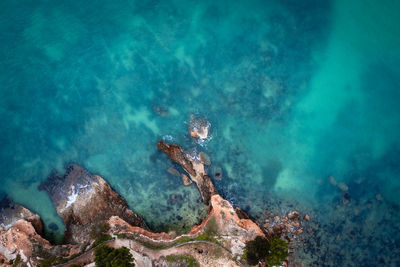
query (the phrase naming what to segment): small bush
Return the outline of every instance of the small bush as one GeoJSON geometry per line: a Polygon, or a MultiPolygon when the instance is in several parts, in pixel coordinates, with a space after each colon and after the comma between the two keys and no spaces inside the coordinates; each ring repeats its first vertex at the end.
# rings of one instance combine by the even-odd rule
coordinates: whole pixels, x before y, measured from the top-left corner
{"type": "Polygon", "coordinates": [[[93,248],[107,241],[112,239],[113,238],[109,235],[107,233],[110,228],[108,224],[107,223],[103,223],[101,224],[100,224],[93,226],[90,233],[90,237],[94,240],[95,240],[91,247],[93,248]]]}
{"type": "Polygon", "coordinates": [[[283,240],[276,236],[272,236],[269,241],[263,237],[259,236],[252,240],[247,242],[245,248],[242,258],[246,260],[248,264],[253,265],[257,265],[260,261],[264,261],[269,265],[267,266],[280,265],[289,255],[288,250],[288,246],[287,242],[283,240]]]}
{"type": "Polygon", "coordinates": [[[199,266],[199,265],[195,259],[193,257],[185,255],[168,255],[166,258],[167,262],[177,262],[181,261],[186,262],[189,267],[194,267],[199,266]]]}
{"type": "Polygon", "coordinates": [[[96,239],[100,236],[106,234],[109,230],[110,228],[108,224],[106,223],[102,223],[92,226],[90,234],[90,236],[92,239],[96,239]]]}
{"type": "Polygon", "coordinates": [[[132,254],[130,253],[128,248],[124,247],[122,247],[118,249],[112,248],[105,245],[102,245],[95,249],[95,262],[97,267],[134,267],[133,258],[132,254]]]}
{"type": "Polygon", "coordinates": [[[218,233],[218,225],[216,219],[213,217],[211,217],[208,221],[204,228],[204,232],[209,236],[216,236],[218,233]]]}
{"type": "Polygon", "coordinates": [[[13,263],[12,267],[14,267],[18,266],[21,261],[21,257],[20,254],[17,254],[17,255],[13,263]]]}
{"type": "Polygon", "coordinates": [[[275,236],[273,236],[270,240],[270,251],[266,261],[269,266],[278,265],[279,265],[289,256],[288,249],[288,243],[285,241],[275,236]]]}
{"type": "Polygon", "coordinates": [[[268,255],[270,246],[268,240],[263,237],[259,236],[258,235],[255,239],[247,242],[245,248],[246,253],[246,257],[248,264],[253,265],[254,265],[258,264],[260,260],[265,260],[268,255]]]}

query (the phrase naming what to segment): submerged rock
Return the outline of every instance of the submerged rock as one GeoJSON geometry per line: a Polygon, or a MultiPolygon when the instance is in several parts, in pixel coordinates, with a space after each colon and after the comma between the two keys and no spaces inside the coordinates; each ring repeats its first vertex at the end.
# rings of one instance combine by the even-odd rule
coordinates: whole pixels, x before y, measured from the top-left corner
{"type": "Polygon", "coordinates": [[[211,161],[209,156],[205,153],[204,152],[200,152],[199,155],[199,157],[202,163],[206,165],[211,165],[211,161]]]}
{"type": "Polygon", "coordinates": [[[338,184],[338,187],[343,191],[348,191],[348,186],[345,184],[341,182],[341,183],[338,184]]]}
{"type": "Polygon", "coordinates": [[[172,166],[167,169],[168,173],[169,173],[174,176],[180,176],[180,174],[178,170],[177,170],[172,166]]]}
{"type": "Polygon", "coordinates": [[[335,186],[337,185],[337,182],[333,176],[330,176],[329,179],[330,183],[335,186]]]}
{"type": "Polygon", "coordinates": [[[55,223],[53,222],[48,225],[48,226],[50,229],[55,231],[59,229],[58,225],[55,223]]]}
{"type": "Polygon", "coordinates": [[[65,174],[61,175],[54,173],[43,182],[39,187],[40,190],[45,190],[49,195],[58,213],[63,220],[66,226],[66,230],[64,239],[66,243],[82,243],[89,240],[89,233],[92,226],[107,220],[112,216],[119,216],[132,225],[148,228],[141,217],[128,208],[126,201],[114,191],[104,179],[99,176],[90,174],[83,168],[74,164],[68,166],[65,174]]]}
{"type": "Polygon", "coordinates": [[[214,179],[217,180],[221,180],[222,178],[222,168],[218,167],[214,167],[213,170],[214,179]]]}
{"type": "Polygon", "coordinates": [[[169,196],[168,203],[168,204],[173,205],[174,205],[180,201],[182,200],[182,196],[179,194],[172,194],[169,196]]]}
{"type": "Polygon", "coordinates": [[[375,200],[382,201],[383,201],[383,198],[381,194],[376,194],[375,198],[377,199],[375,200]]]}
{"type": "Polygon", "coordinates": [[[288,218],[291,220],[296,220],[300,218],[300,215],[298,211],[293,211],[288,214],[288,218]]]}
{"type": "Polygon", "coordinates": [[[152,110],[157,114],[161,116],[167,116],[168,114],[168,109],[156,104],[153,104],[152,106],[152,110]]]}

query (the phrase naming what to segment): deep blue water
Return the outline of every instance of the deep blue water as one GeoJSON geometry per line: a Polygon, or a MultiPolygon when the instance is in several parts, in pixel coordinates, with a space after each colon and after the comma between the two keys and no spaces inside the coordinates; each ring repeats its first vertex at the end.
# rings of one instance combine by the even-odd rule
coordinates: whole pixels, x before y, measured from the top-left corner
{"type": "Polygon", "coordinates": [[[187,148],[206,152],[212,159],[211,174],[217,167],[223,170],[223,179],[215,182],[219,192],[234,203],[262,221],[267,211],[282,213],[294,208],[311,214],[314,232],[305,234],[309,242],[295,254],[307,266],[400,266],[400,163],[400,29],[400,1],[347,0],[321,1],[170,1],[0,1],[0,192],[40,214],[47,226],[53,222],[64,228],[47,195],[35,188],[54,170],[62,172],[67,163],[75,162],[104,177],[155,230],[186,231],[206,214],[195,186],[183,187],[181,181],[166,171],[171,164],[156,148],[157,139],[169,138],[187,148]],[[211,140],[200,146],[189,137],[187,129],[191,114],[207,118],[211,124],[211,140]],[[168,203],[169,196],[175,193],[182,195],[182,201],[172,206],[168,203]]]}

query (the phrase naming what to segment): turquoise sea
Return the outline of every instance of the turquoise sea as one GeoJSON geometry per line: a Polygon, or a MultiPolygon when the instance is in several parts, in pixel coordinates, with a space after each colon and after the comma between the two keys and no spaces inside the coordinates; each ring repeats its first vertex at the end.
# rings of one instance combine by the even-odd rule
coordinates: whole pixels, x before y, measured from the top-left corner
{"type": "Polygon", "coordinates": [[[47,236],[59,239],[64,227],[47,194],[36,188],[52,171],[63,172],[66,164],[74,162],[105,178],[155,230],[185,232],[207,214],[195,185],[184,187],[180,179],[167,172],[172,163],[155,147],[160,138],[209,154],[212,161],[209,171],[222,170],[222,181],[215,181],[218,191],[225,197],[261,221],[268,213],[283,214],[293,209],[310,214],[312,231],[304,233],[305,244],[296,248],[296,257],[307,266],[400,266],[400,0],[335,0],[193,1],[189,0],[141,1],[54,1],[2,0],[0,8],[0,193],[40,214],[46,224],[57,223],[59,230],[47,229],[47,236]],[[211,124],[211,139],[199,145],[189,137],[187,130],[191,114],[207,119],[211,124]],[[169,200],[172,193],[182,197],[173,205],[169,200]]]}

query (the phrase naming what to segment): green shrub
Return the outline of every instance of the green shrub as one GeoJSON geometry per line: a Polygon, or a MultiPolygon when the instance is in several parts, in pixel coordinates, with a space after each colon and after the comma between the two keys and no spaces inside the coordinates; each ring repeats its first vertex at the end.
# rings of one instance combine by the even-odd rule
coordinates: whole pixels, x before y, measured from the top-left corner
{"type": "Polygon", "coordinates": [[[254,265],[258,264],[260,260],[265,260],[268,255],[270,246],[268,240],[263,237],[259,236],[258,235],[255,239],[247,242],[245,248],[246,253],[246,257],[248,264],[253,265],[254,265]]]}
{"type": "Polygon", "coordinates": [[[20,254],[17,254],[17,255],[14,261],[13,260],[13,264],[12,267],[17,267],[21,260],[21,258],[20,254]]]}
{"type": "Polygon", "coordinates": [[[105,245],[102,245],[95,249],[95,262],[97,267],[134,267],[133,261],[133,257],[129,251],[129,249],[125,247],[122,247],[118,249],[112,248],[105,245]]]}
{"type": "Polygon", "coordinates": [[[109,235],[102,235],[98,237],[95,241],[91,247],[93,248],[107,241],[112,239],[113,238],[109,235]]]}
{"type": "Polygon", "coordinates": [[[110,228],[108,224],[106,223],[102,223],[92,226],[90,234],[90,236],[92,239],[96,239],[101,235],[106,234],[109,230],[110,228]]]}
{"type": "Polygon", "coordinates": [[[216,236],[218,233],[218,225],[216,219],[213,217],[211,217],[208,221],[204,228],[204,232],[209,236],[216,236]]]}
{"type": "Polygon", "coordinates": [[[100,224],[93,226],[90,233],[90,237],[96,241],[92,244],[91,248],[93,248],[99,245],[100,244],[112,239],[113,238],[109,235],[107,233],[110,228],[108,224],[107,223],[104,223],[100,224]]]}
{"type": "Polygon", "coordinates": [[[193,257],[185,255],[168,255],[166,258],[167,262],[177,262],[181,261],[186,262],[189,267],[194,267],[199,266],[199,265],[195,259],[193,257]]]}
{"type": "Polygon", "coordinates": [[[258,235],[255,239],[247,242],[245,248],[242,258],[246,260],[248,264],[253,265],[257,265],[260,261],[264,261],[270,266],[279,265],[289,256],[288,249],[288,243],[276,236],[273,236],[268,240],[258,235]]]}
{"type": "Polygon", "coordinates": [[[270,251],[266,261],[269,266],[278,265],[279,265],[289,256],[288,249],[288,243],[285,241],[275,236],[272,236],[270,240],[270,251]]]}

